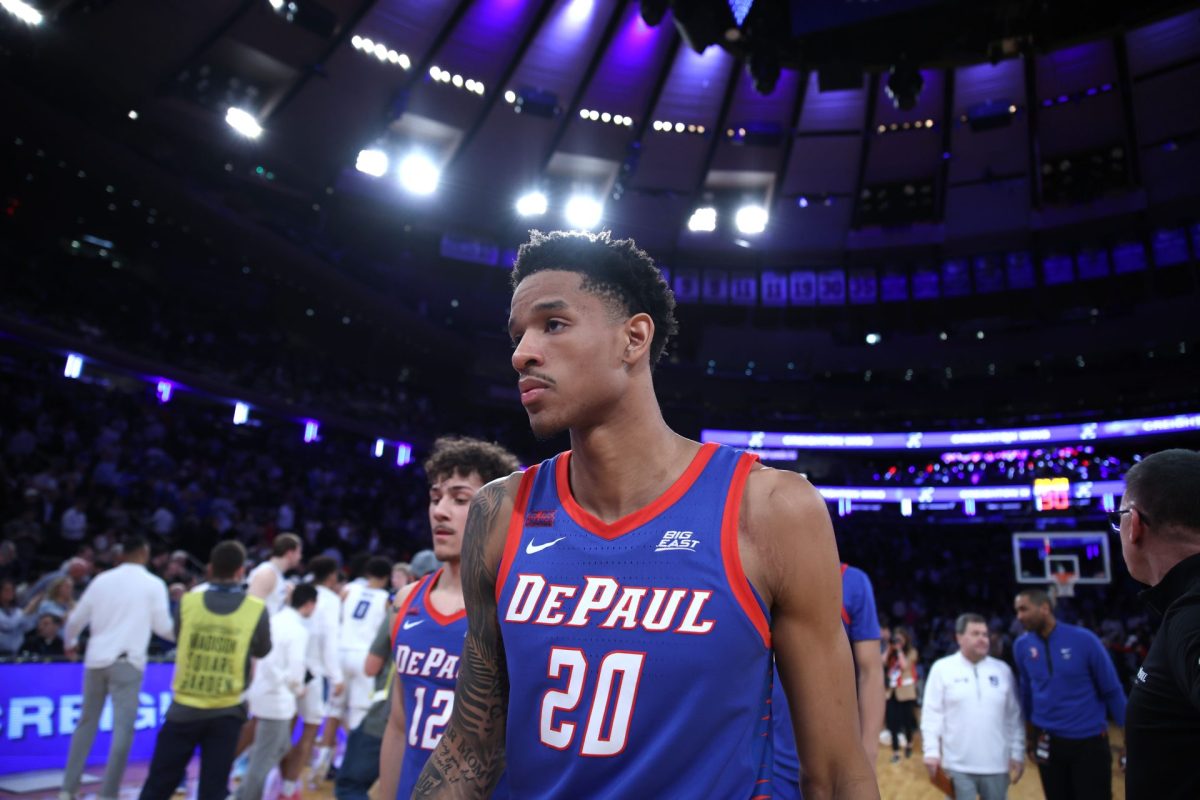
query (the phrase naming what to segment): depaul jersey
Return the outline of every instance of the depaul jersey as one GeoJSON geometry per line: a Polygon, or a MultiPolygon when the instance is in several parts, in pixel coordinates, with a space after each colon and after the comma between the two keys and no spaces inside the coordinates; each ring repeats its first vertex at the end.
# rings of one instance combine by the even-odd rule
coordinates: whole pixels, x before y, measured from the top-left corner
{"type": "Polygon", "coordinates": [[[506,743],[508,787],[513,798],[533,798],[769,798],[771,765],[770,706],[772,667],[768,613],[742,571],[738,546],[738,519],[743,489],[755,456],[706,443],[680,478],[660,498],[641,510],[610,524],[599,520],[576,504],[569,487],[569,451],[526,471],[517,496],[497,581],[497,606],[510,683],[506,743]]]}
{"type": "Polygon", "coordinates": [[[443,573],[440,569],[430,576],[426,576],[408,596],[396,616],[392,637],[397,679],[401,680],[407,730],[405,750],[397,797],[406,800],[411,796],[418,777],[431,753],[437,746],[450,719],[463,642],[468,629],[465,610],[449,616],[441,614],[430,602],[429,592],[443,573]]]}
{"type": "Polygon", "coordinates": [[[364,584],[351,583],[347,588],[342,602],[341,611],[340,644],[343,650],[367,650],[386,615],[389,593],[381,588],[376,589],[364,584]]]}

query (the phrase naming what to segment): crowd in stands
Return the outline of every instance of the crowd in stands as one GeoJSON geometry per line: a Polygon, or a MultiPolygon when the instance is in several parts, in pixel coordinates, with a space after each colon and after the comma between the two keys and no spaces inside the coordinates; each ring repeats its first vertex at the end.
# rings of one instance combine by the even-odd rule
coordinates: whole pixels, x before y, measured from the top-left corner
{"type": "MultiPolygon", "coordinates": [[[[183,397],[161,406],[142,381],[64,381],[58,360],[4,351],[0,361],[0,508],[0,654],[56,655],[56,638],[75,598],[93,575],[116,563],[121,535],[134,530],[149,536],[153,552],[149,567],[171,586],[173,601],[203,577],[203,563],[216,541],[234,537],[246,545],[254,561],[264,558],[276,533],[293,530],[304,538],[306,555],[330,554],[343,564],[364,551],[405,561],[426,545],[426,482],[417,465],[399,468],[392,459],[371,458],[371,443],[323,431],[321,441],[305,445],[294,425],[232,426],[226,408],[183,397]]],[[[1009,529],[994,525],[928,526],[856,514],[836,521],[843,560],[865,569],[874,582],[882,622],[908,628],[925,664],[954,649],[953,619],[965,610],[984,614],[996,633],[995,654],[1004,658],[1019,631],[1011,609],[1015,590],[1009,529]]],[[[1103,637],[1123,678],[1134,672],[1153,630],[1126,577],[1109,587],[1089,587],[1063,606],[1064,618],[1086,624],[1103,637]]]]}

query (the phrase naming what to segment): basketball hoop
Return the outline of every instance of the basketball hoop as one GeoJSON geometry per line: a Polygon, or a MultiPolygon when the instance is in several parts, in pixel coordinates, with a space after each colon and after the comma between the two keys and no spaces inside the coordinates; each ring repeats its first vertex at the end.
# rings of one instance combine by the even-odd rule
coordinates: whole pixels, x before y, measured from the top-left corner
{"type": "Polygon", "coordinates": [[[1052,574],[1055,582],[1052,586],[1052,592],[1056,598],[1073,598],[1078,577],[1075,573],[1064,571],[1052,574]]]}

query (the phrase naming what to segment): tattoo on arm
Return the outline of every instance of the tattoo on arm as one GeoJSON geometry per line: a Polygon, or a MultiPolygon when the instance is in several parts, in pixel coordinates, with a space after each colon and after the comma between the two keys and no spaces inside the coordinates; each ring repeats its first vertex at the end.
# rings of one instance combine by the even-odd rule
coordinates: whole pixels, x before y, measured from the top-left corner
{"type": "Polygon", "coordinates": [[[507,525],[498,524],[507,494],[505,482],[496,482],[483,488],[474,496],[464,533],[462,557],[462,578],[464,598],[468,616],[468,633],[464,643],[451,720],[438,746],[431,755],[417,781],[413,798],[484,798],[489,796],[505,767],[504,740],[509,686],[495,599],[495,570],[486,557],[488,538],[495,533],[506,533],[507,525]]]}

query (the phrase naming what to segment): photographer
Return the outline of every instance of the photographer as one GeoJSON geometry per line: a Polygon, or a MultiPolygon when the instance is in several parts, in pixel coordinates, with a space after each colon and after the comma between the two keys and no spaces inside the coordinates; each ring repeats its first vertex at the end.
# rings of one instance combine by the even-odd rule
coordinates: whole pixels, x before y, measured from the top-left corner
{"type": "Polygon", "coordinates": [[[917,664],[919,660],[918,652],[912,645],[910,635],[906,629],[898,626],[894,630],[883,656],[884,671],[887,681],[886,724],[891,736],[892,755],[891,763],[900,761],[900,733],[905,735],[905,757],[911,757],[915,725],[915,708],[917,696],[917,664]]]}

